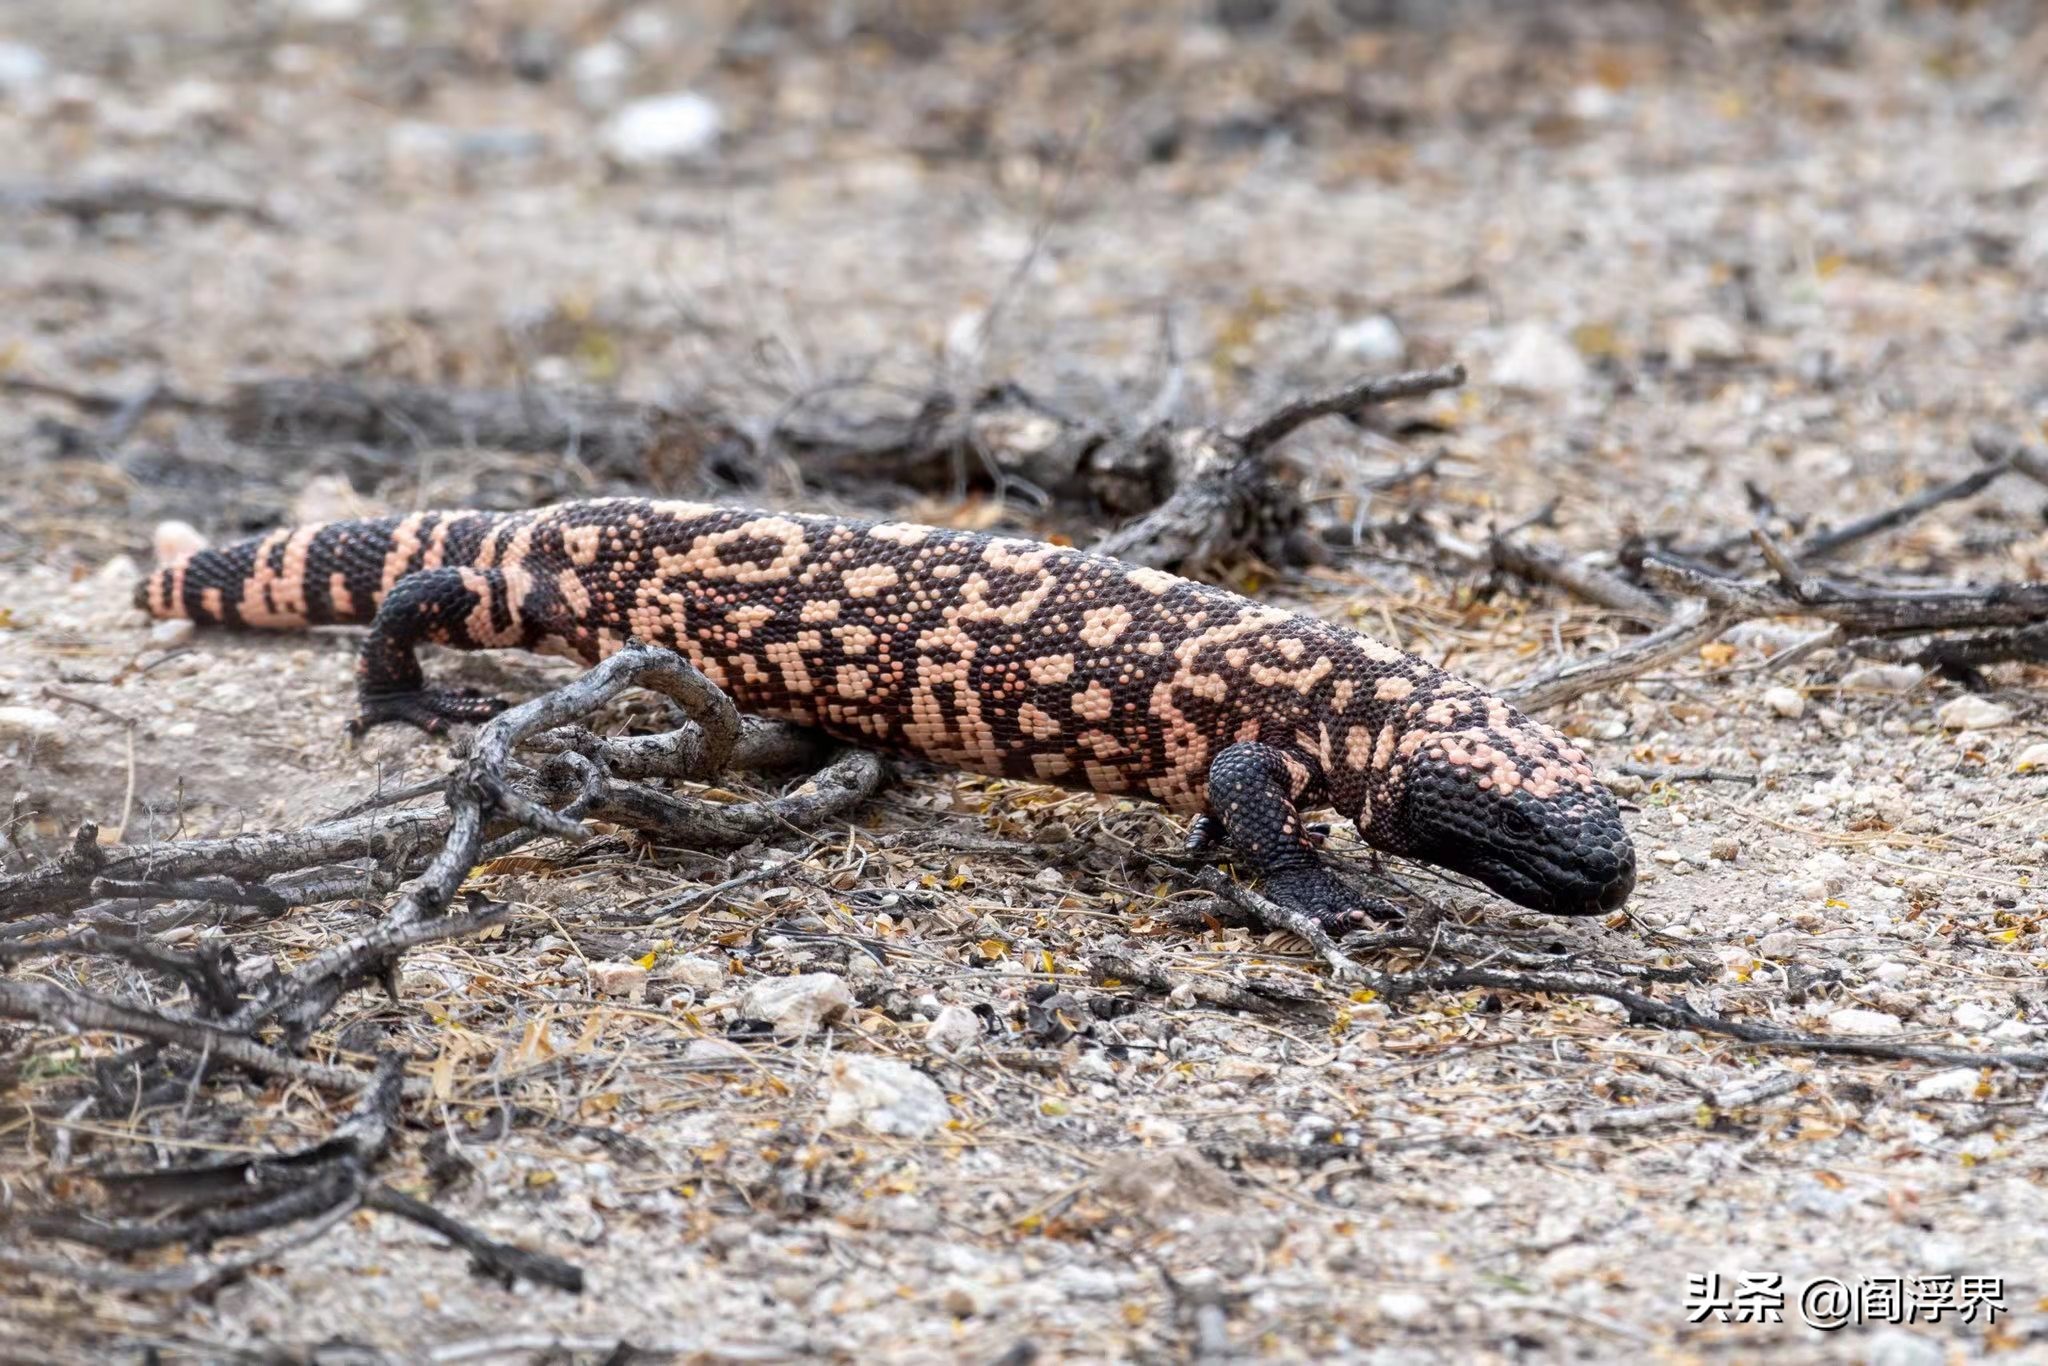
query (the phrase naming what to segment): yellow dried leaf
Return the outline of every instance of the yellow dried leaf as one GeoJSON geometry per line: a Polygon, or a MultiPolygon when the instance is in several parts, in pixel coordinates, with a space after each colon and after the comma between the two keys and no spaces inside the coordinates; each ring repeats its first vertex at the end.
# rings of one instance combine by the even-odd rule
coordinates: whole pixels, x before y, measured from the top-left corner
{"type": "Polygon", "coordinates": [[[652,969],[658,959],[658,952],[651,950],[635,960],[637,965],[645,969],[652,969]]]}
{"type": "Polygon", "coordinates": [[[1603,322],[1593,322],[1579,325],[1570,331],[1570,339],[1575,348],[1583,355],[1590,359],[1612,358],[1618,355],[1620,350],[1620,341],[1615,328],[1611,324],[1603,322]]]}
{"type": "Polygon", "coordinates": [[[1714,668],[1727,667],[1736,657],[1738,652],[1735,646],[1724,641],[1713,641],[1701,646],[1698,652],[1703,662],[1714,668]]]}
{"type": "Polygon", "coordinates": [[[456,1052],[452,1048],[443,1050],[430,1071],[430,1088],[433,1099],[444,1103],[452,1096],[456,1061],[456,1052]]]}
{"type": "Polygon", "coordinates": [[[477,877],[521,873],[545,873],[555,871],[556,865],[549,860],[533,856],[513,854],[499,857],[471,869],[469,876],[473,878],[477,877]]]}

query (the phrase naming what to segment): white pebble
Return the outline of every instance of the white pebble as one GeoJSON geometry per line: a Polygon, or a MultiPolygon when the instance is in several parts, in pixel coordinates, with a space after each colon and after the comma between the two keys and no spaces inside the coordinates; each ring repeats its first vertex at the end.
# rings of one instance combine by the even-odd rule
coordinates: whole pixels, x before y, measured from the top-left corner
{"type": "Polygon", "coordinates": [[[29,90],[43,83],[49,72],[49,62],[39,50],[19,43],[0,41],[0,96],[8,96],[29,90]]]}
{"type": "Polygon", "coordinates": [[[707,957],[692,955],[680,958],[670,967],[670,974],[678,981],[700,995],[717,989],[725,983],[726,971],[724,964],[707,957]]]}
{"type": "Polygon", "coordinates": [[[617,102],[631,73],[632,55],[624,45],[613,41],[602,41],[579,50],[568,62],[569,79],[578,100],[587,108],[595,110],[609,107],[617,102]]]}
{"type": "Polygon", "coordinates": [[[1963,695],[1939,707],[1935,719],[1943,728],[1952,731],[1991,729],[2008,724],[2013,718],[2012,708],[1991,699],[1975,695],[1963,695]]]}
{"type": "Polygon", "coordinates": [[[1895,1034],[1901,1031],[1903,1025],[1895,1016],[1879,1011],[1855,1008],[1843,1008],[1835,1011],[1828,1016],[1830,1030],[1837,1034],[1861,1036],[1874,1036],[1895,1034]]]}
{"type": "Polygon", "coordinates": [[[196,626],[191,620],[182,618],[170,618],[157,621],[149,628],[149,640],[151,645],[166,649],[179,647],[190,641],[196,633],[196,626]]]}
{"type": "Polygon", "coordinates": [[[1188,1135],[1185,1126],[1175,1121],[1156,1115],[1144,1115],[1132,1124],[1132,1134],[1143,1140],[1164,1145],[1175,1146],[1185,1144],[1188,1135]]]}
{"type": "Polygon", "coordinates": [[[1554,329],[1532,321],[1518,326],[1509,333],[1495,356],[1488,378],[1499,387],[1535,393],[1566,393],[1582,387],[1589,377],[1589,367],[1569,339],[1554,329]]]}
{"type": "Polygon", "coordinates": [[[1690,372],[1702,361],[1727,361],[1740,359],[1745,353],[1745,344],[1739,331],[1725,319],[1715,314],[1702,313],[1674,318],[1665,328],[1665,346],[1672,369],[1680,373],[1690,372]]]}
{"type": "Polygon", "coordinates": [[[941,1008],[926,1028],[925,1042],[928,1049],[944,1056],[954,1056],[973,1046],[982,1035],[982,1022],[980,1016],[970,1008],[952,1003],[941,1008]]]}
{"type": "Polygon", "coordinates": [[[1403,361],[1407,353],[1406,341],[1399,327],[1392,318],[1384,314],[1374,314],[1349,322],[1338,328],[1332,338],[1332,350],[1343,360],[1366,366],[1392,367],[1403,361]]]}
{"type": "Polygon", "coordinates": [[[1982,1079],[1980,1069],[1967,1067],[1945,1070],[1928,1075],[1914,1085],[1911,1093],[1917,1099],[1946,1098],[1974,1098],[1982,1079]]]}
{"type": "Polygon", "coordinates": [[[2048,742],[2037,742],[2028,746],[2017,755],[2014,761],[2014,769],[2019,772],[2029,772],[2038,769],[2048,768],[2048,742]]]}
{"type": "Polygon", "coordinates": [[[741,1012],[745,1018],[769,1023],[777,1037],[787,1039],[807,1037],[832,1021],[849,1016],[854,1008],[854,999],[844,979],[832,973],[814,973],[766,980],[753,986],[742,999],[741,1012]]]}
{"type": "Polygon", "coordinates": [[[1862,666],[1851,670],[1842,677],[1841,685],[1844,689],[1904,692],[1918,685],[1926,675],[1922,666],[1911,664],[1879,664],[1862,666]]]}
{"type": "Polygon", "coordinates": [[[1376,1298],[1376,1306],[1380,1315],[1388,1321],[1401,1324],[1412,1324],[1421,1322],[1431,1315],[1431,1305],[1427,1297],[1417,1292],[1400,1290],[1382,1291],[1376,1298]]]}
{"type": "Polygon", "coordinates": [[[626,167],[656,167],[703,156],[715,148],[724,122],[718,105],[694,92],[680,92],[636,101],[621,108],[605,126],[601,138],[606,155],[626,167]]]}
{"type": "Polygon", "coordinates": [[[1952,1013],[1952,1018],[1957,1027],[1972,1033],[1983,1033],[1991,1027],[1996,1017],[1987,1009],[1981,1005],[1973,1002],[1966,1002],[1955,1007],[1952,1013]]]}
{"type": "Polygon", "coordinates": [[[1806,697],[1796,689],[1785,686],[1775,686],[1765,691],[1761,699],[1767,708],[1778,716],[1795,719],[1803,716],[1806,709],[1806,697]]]}
{"type": "Polygon", "coordinates": [[[42,708],[15,706],[0,706],[0,743],[19,742],[62,744],[67,733],[63,719],[55,713],[42,708]]]}
{"type": "Polygon", "coordinates": [[[951,1109],[943,1091],[930,1077],[907,1064],[895,1060],[859,1054],[842,1054],[833,1060],[826,1088],[825,1127],[837,1129],[860,1125],[875,1133],[909,1137],[926,1136],[951,1121],[951,1109]]]}
{"type": "Polygon", "coordinates": [[[589,975],[593,987],[603,995],[637,1001],[643,997],[649,970],[636,962],[601,961],[590,963],[589,975]]]}

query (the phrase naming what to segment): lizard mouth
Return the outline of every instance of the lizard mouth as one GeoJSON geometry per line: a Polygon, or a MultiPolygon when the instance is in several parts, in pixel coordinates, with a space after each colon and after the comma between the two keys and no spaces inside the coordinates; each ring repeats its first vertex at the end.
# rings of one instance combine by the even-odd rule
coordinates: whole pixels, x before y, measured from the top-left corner
{"type": "Polygon", "coordinates": [[[1498,858],[1478,857],[1461,868],[1501,896],[1525,908],[1544,913],[1571,916],[1596,915],[1620,910],[1627,902],[1635,886],[1636,871],[1632,860],[1623,863],[1615,874],[1603,884],[1594,884],[1582,877],[1542,876],[1554,871],[1545,866],[1539,873],[1523,863],[1512,863],[1498,858]]]}

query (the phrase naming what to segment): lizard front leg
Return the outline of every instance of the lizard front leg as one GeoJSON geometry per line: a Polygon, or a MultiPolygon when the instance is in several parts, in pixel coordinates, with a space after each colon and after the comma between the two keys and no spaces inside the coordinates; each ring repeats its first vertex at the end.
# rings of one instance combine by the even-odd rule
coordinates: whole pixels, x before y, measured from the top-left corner
{"type": "Polygon", "coordinates": [[[1212,759],[1208,774],[1208,820],[1219,824],[1232,849],[1263,879],[1265,893],[1275,901],[1309,916],[1333,934],[1347,932],[1373,920],[1397,916],[1392,907],[1354,892],[1324,866],[1317,852],[1318,834],[1301,820],[1296,805],[1315,781],[1315,770],[1305,758],[1261,743],[1237,743],[1223,749],[1212,759]]]}

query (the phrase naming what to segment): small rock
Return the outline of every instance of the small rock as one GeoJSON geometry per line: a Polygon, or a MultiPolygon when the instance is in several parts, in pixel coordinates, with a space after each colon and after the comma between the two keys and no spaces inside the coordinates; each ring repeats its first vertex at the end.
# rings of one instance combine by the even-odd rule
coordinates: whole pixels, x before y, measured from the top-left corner
{"type": "Polygon", "coordinates": [[[649,970],[636,962],[601,961],[591,963],[589,969],[590,981],[595,990],[607,996],[638,1001],[643,998],[649,970]]]}
{"type": "Polygon", "coordinates": [[[45,56],[37,49],[16,42],[0,41],[0,96],[10,96],[30,90],[42,84],[49,74],[49,65],[45,56]]]}
{"type": "Polygon", "coordinates": [[[196,624],[190,620],[182,618],[171,618],[154,621],[148,632],[150,644],[155,647],[169,649],[181,646],[189,642],[196,634],[196,624]]]}
{"type": "Polygon", "coordinates": [[[1894,984],[1903,980],[1911,974],[1911,969],[1907,964],[1896,962],[1885,962],[1876,967],[1872,975],[1878,981],[1889,984],[1894,984]]]}
{"type": "Polygon", "coordinates": [[[1761,699],[1768,709],[1779,716],[1794,719],[1802,717],[1806,709],[1806,697],[1798,690],[1785,686],[1775,686],[1765,691],[1761,699]]]}
{"type": "Polygon", "coordinates": [[[749,1055],[743,1047],[724,1038],[700,1038],[691,1040],[684,1049],[684,1061],[701,1064],[735,1062],[746,1059],[749,1055]]]}
{"type": "Polygon", "coordinates": [[[1973,1033],[1982,1033],[1991,1028],[1996,1018],[1988,1009],[1974,1002],[1966,1002],[1955,1007],[1951,1017],[1958,1028],[1973,1033]]]}
{"type": "Polygon", "coordinates": [[[771,979],[756,984],[744,995],[740,1011],[745,1018],[770,1023],[777,1037],[787,1039],[802,1038],[818,1031],[827,1023],[849,1016],[856,1004],[844,979],[833,973],[816,973],[771,979]]]}
{"type": "Polygon", "coordinates": [[[975,1011],[964,1006],[953,1004],[942,1007],[926,1028],[925,1042],[928,1049],[944,1056],[955,1056],[974,1045],[982,1035],[982,1021],[975,1011]]]}
{"type": "Polygon", "coordinates": [[[97,597],[109,592],[117,592],[124,596],[133,590],[137,582],[143,575],[143,571],[133,558],[125,554],[115,554],[94,573],[92,595],[97,597]]]}
{"type": "Polygon", "coordinates": [[[675,980],[700,995],[716,990],[726,981],[726,969],[724,964],[709,958],[691,955],[680,958],[670,966],[670,974],[675,980]]]}
{"type": "Polygon", "coordinates": [[[1943,728],[1952,731],[1992,729],[2008,724],[2013,718],[2012,708],[1991,699],[1975,695],[1965,695],[1956,698],[1940,707],[1936,713],[1936,720],[1943,728]]]}
{"type": "Polygon", "coordinates": [[[1905,692],[1918,685],[1925,678],[1925,671],[1921,666],[1912,664],[1879,664],[1861,666],[1846,673],[1841,680],[1842,688],[1895,692],[1905,692]]]}
{"type": "Polygon", "coordinates": [[[940,1299],[946,1312],[952,1316],[961,1319],[973,1317],[979,1312],[979,1302],[972,1289],[963,1284],[955,1283],[947,1288],[940,1299]]]}
{"type": "Polygon", "coordinates": [[[1930,1337],[1895,1327],[1887,1327],[1874,1332],[1867,1341],[1862,1359],[1866,1366],[1942,1366],[1948,1359],[1947,1350],[1942,1343],[1930,1337]]]}
{"type": "Polygon", "coordinates": [[[680,92],[636,101],[623,107],[605,126],[601,138],[606,155],[622,166],[637,168],[657,167],[701,157],[714,150],[724,122],[718,106],[706,97],[690,92],[680,92]]]}
{"type": "Polygon", "coordinates": [[[587,108],[595,110],[612,107],[622,95],[632,67],[632,54],[622,43],[605,41],[582,48],[572,57],[568,66],[569,79],[578,100],[587,108]]]}
{"type": "Polygon", "coordinates": [[[1709,856],[1715,860],[1733,862],[1739,858],[1741,851],[1740,841],[1732,837],[1721,837],[1712,841],[1709,847],[1709,856]]]}
{"type": "Polygon", "coordinates": [[[1980,1069],[1967,1067],[1946,1070],[1928,1075],[1914,1085],[1910,1094],[1919,1099],[1948,1098],[1968,1099],[1975,1097],[1982,1080],[1980,1069]]]}
{"type": "Polygon", "coordinates": [[[312,22],[343,23],[360,18],[367,10],[367,0],[291,0],[287,7],[293,17],[312,22]]]}
{"type": "Polygon", "coordinates": [[[62,744],[66,734],[65,722],[56,713],[40,708],[20,706],[0,706],[0,744],[15,742],[62,744]]]}
{"type": "Polygon", "coordinates": [[[1776,931],[1764,936],[1757,945],[1757,951],[1760,956],[1769,959],[1778,960],[1790,957],[1796,949],[1800,937],[1789,931],[1776,931]]]}
{"type": "Polygon", "coordinates": [[[1692,371],[1702,362],[1719,362],[1739,360],[1746,354],[1746,347],[1738,330],[1724,318],[1713,314],[1694,314],[1672,320],[1665,330],[1665,346],[1672,370],[1682,373],[1692,371]]]}
{"type": "Polygon", "coordinates": [[[1040,870],[1033,877],[1034,883],[1040,887],[1050,890],[1059,890],[1065,886],[1065,876],[1056,868],[1048,867],[1040,870]]]}
{"type": "Polygon", "coordinates": [[[900,1061],[861,1054],[842,1054],[833,1061],[826,1090],[825,1126],[836,1130],[858,1124],[875,1133],[919,1138],[937,1130],[953,1118],[944,1091],[927,1075],[900,1061]]]}
{"type": "Polygon", "coordinates": [[[1643,778],[1635,774],[1625,773],[1615,769],[1600,770],[1596,775],[1598,781],[1611,792],[1618,796],[1636,796],[1647,790],[1648,782],[1643,778]]]}
{"type": "Polygon", "coordinates": [[[1533,393],[1567,393],[1583,386],[1591,374],[1582,356],[1566,337],[1547,325],[1532,322],[1522,324],[1511,331],[1493,359],[1490,378],[1494,385],[1533,393]]]}
{"type": "Polygon", "coordinates": [[[1147,1115],[1139,1118],[1132,1126],[1132,1131],[1139,1139],[1170,1146],[1178,1146],[1186,1142],[1187,1134],[1186,1127],[1178,1122],[1155,1115],[1147,1115]]]}
{"type": "Polygon", "coordinates": [[[170,568],[182,563],[207,545],[206,539],[197,529],[182,521],[168,520],[156,524],[153,534],[153,552],[157,565],[170,568]]]}
{"type": "Polygon", "coordinates": [[[1427,1297],[1417,1292],[1401,1290],[1382,1291],[1376,1298],[1376,1306],[1380,1315],[1391,1322],[1407,1325],[1421,1322],[1431,1315],[1431,1306],[1427,1297]]]}
{"type": "Polygon", "coordinates": [[[1920,1242],[1919,1251],[1912,1264],[1918,1269],[1937,1274],[1953,1274],[1962,1270],[1970,1261],[1969,1251],[1960,1243],[1947,1237],[1931,1236],[1920,1242]]]}
{"type": "Polygon", "coordinates": [[[1838,1034],[1860,1036],[1878,1036],[1899,1033],[1902,1028],[1901,1021],[1895,1017],[1880,1011],[1852,1008],[1844,1008],[1832,1012],[1827,1019],[1831,1031],[1838,1034]]]}
{"type": "Polygon", "coordinates": [[[1989,1037],[2000,1042],[2016,1043],[2029,1041],[2035,1038],[2039,1031],[2034,1025],[2020,1019],[2007,1019],[1996,1024],[1989,1032],[1989,1037]]]}
{"type": "Polygon", "coordinates": [[[1331,346],[1336,355],[1346,361],[1369,367],[1390,367],[1400,364],[1407,355],[1406,340],[1396,322],[1386,314],[1374,314],[1347,323],[1337,329],[1332,338],[1331,346]]]}
{"type": "Polygon", "coordinates": [[[2024,748],[2014,760],[2014,770],[2023,773],[2048,768],[2048,742],[2037,742],[2024,748]]]}

